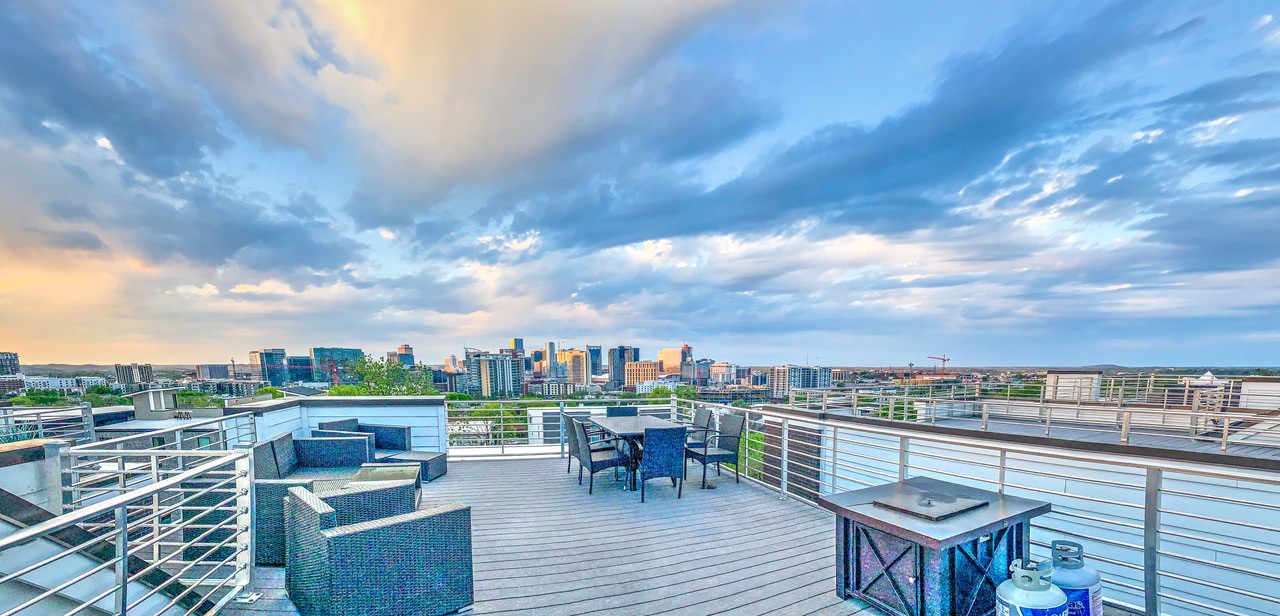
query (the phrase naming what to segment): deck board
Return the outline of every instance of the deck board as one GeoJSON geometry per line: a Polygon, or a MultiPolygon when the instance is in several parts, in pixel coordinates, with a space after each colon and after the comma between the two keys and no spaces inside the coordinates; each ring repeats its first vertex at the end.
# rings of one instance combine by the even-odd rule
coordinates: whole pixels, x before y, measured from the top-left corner
{"type": "MultiPolygon", "coordinates": [[[[476,601],[472,614],[737,614],[853,614],[865,611],[861,603],[836,599],[833,515],[748,482],[734,484],[732,473],[708,477],[715,490],[698,490],[700,469],[692,463],[682,499],[663,479],[650,482],[643,505],[638,493],[626,492],[608,471],[597,474],[594,495],[577,484],[577,471],[567,475],[563,458],[451,461],[449,475],[424,486],[421,506],[450,502],[471,504],[476,601]]],[[[296,614],[283,592],[282,569],[255,569],[254,589],[265,594],[256,605],[229,605],[224,614],[296,614]]]]}

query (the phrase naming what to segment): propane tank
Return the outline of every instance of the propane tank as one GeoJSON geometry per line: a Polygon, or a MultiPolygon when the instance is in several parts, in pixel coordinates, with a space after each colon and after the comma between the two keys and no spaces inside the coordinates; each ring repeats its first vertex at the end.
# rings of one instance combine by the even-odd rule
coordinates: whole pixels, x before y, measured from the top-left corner
{"type": "Polygon", "coordinates": [[[1103,616],[1101,577],[1098,572],[1084,563],[1084,549],[1081,544],[1069,541],[1056,540],[1051,542],[1053,567],[1052,583],[1064,592],[1067,598],[1068,612],[1069,616],[1103,616]]]}
{"type": "Polygon", "coordinates": [[[1011,577],[999,585],[996,591],[997,597],[996,616],[1068,616],[1066,595],[1062,591],[1052,584],[1053,568],[1049,562],[1040,563],[1041,569],[1030,563],[1024,568],[1022,559],[1016,559],[1009,566],[1011,577]]]}

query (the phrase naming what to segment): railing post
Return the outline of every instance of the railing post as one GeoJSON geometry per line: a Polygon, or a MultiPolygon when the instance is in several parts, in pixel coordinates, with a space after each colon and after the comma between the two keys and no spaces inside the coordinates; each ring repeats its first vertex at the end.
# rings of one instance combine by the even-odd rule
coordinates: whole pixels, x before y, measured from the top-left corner
{"type": "Polygon", "coordinates": [[[789,387],[788,391],[789,395],[789,402],[788,406],[795,409],[795,389],[789,387]]]}
{"type": "Polygon", "coordinates": [[[1222,419],[1222,428],[1221,451],[1226,452],[1228,448],[1229,440],[1230,417],[1225,415],[1222,419]]]}
{"type": "Polygon", "coordinates": [[[838,450],[839,442],[839,426],[832,426],[831,450],[831,469],[830,494],[836,493],[837,479],[838,450]]]}
{"type": "Polygon", "coordinates": [[[1050,405],[1045,407],[1046,412],[1045,425],[1045,436],[1048,437],[1050,433],[1052,414],[1052,405],[1050,405]]]}
{"type": "Polygon", "coordinates": [[[1144,504],[1144,584],[1145,612],[1148,616],[1159,616],[1161,612],[1160,581],[1159,571],[1160,559],[1160,512],[1161,502],[1162,470],[1154,468],[1147,468],[1144,504]]]}
{"type": "Polygon", "coordinates": [[[559,402],[559,457],[564,458],[566,454],[566,447],[565,435],[566,429],[565,404],[563,400],[559,402]]]}
{"type": "Polygon", "coordinates": [[[998,474],[998,493],[1003,494],[1005,491],[1006,476],[1007,460],[1007,450],[1001,449],[999,457],[998,474]]]}
{"type": "Polygon", "coordinates": [[[39,412],[36,415],[36,423],[37,425],[36,438],[46,438],[45,430],[44,425],[43,414],[39,412]]]}
{"type": "Polygon", "coordinates": [[[898,480],[902,481],[906,480],[908,475],[909,453],[909,441],[904,435],[899,438],[899,457],[898,480]]]}
{"type": "Polygon", "coordinates": [[[44,456],[43,469],[45,488],[47,496],[46,506],[50,512],[60,515],[69,511],[67,489],[70,483],[62,471],[66,460],[69,459],[69,447],[66,442],[59,441],[43,444],[44,456]]]}
{"type": "Polygon", "coordinates": [[[1122,412],[1122,419],[1120,439],[1121,444],[1124,445],[1128,444],[1131,427],[1131,419],[1132,411],[1126,410],[1122,412]]]}
{"type": "Polygon", "coordinates": [[[129,580],[128,565],[128,528],[127,505],[122,505],[115,511],[116,536],[115,540],[116,572],[116,583],[118,587],[115,596],[115,614],[122,616],[127,615],[128,603],[128,584],[129,580]]]}
{"type": "Polygon", "coordinates": [[[788,480],[789,421],[786,417],[781,420],[780,459],[780,499],[787,499],[788,480]]]}
{"type": "Polygon", "coordinates": [[[981,431],[987,431],[988,427],[990,411],[990,404],[985,402],[980,406],[982,406],[981,417],[981,431]]]}
{"type": "Polygon", "coordinates": [[[85,402],[80,403],[84,429],[83,433],[86,440],[85,442],[96,442],[95,425],[91,403],[85,402]]]}
{"type": "MultiPolygon", "coordinates": [[[[1200,418],[1201,400],[1201,396],[1202,390],[1196,389],[1192,394],[1191,415],[1189,419],[1189,437],[1195,437],[1197,430],[1197,424],[1200,418]]],[[[1163,426],[1164,422],[1162,419],[1161,423],[1163,426]]]]}
{"type": "Polygon", "coordinates": [[[825,389],[822,393],[821,412],[825,414],[827,410],[828,406],[828,397],[830,392],[825,389]]]}
{"type": "Polygon", "coordinates": [[[237,494],[236,505],[237,511],[236,528],[244,540],[236,542],[241,550],[236,559],[237,570],[235,574],[235,581],[238,587],[245,588],[250,584],[256,549],[254,539],[253,492],[251,488],[253,481],[251,458],[251,448],[235,464],[238,478],[236,482],[237,494]]]}

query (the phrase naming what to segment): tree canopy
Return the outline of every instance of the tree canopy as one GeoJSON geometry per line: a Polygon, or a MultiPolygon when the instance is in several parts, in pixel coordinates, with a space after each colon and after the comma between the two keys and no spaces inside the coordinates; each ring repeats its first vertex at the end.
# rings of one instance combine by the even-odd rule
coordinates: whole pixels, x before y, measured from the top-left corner
{"type": "Polygon", "coordinates": [[[284,397],[284,393],[274,386],[265,386],[256,390],[255,395],[261,395],[270,394],[273,399],[276,399],[284,397]]]}

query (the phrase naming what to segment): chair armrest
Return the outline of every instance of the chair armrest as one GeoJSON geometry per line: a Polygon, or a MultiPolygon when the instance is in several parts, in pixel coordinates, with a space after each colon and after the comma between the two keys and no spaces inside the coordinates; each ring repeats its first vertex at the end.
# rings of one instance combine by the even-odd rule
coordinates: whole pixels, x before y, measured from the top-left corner
{"type": "Polygon", "coordinates": [[[371,434],[375,440],[375,448],[382,449],[406,451],[411,450],[412,435],[410,427],[402,426],[367,424],[361,423],[360,432],[371,434]]]}
{"type": "Polygon", "coordinates": [[[364,463],[371,461],[368,448],[368,436],[353,437],[294,439],[295,451],[299,467],[326,468],[357,467],[364,463]]]}

